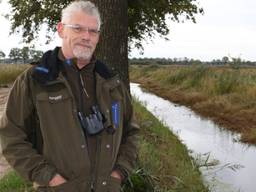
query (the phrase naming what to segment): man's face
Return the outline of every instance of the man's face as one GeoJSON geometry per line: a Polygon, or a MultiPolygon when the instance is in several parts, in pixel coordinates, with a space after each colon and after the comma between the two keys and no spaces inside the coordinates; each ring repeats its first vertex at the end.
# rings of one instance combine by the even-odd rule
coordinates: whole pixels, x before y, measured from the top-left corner
{"type": "Polygon", "coordinates": [[[96,17],[92,16],[91,16],[80,11],[76,11],[78,12],[73,13],[69,19],[69,20],[58,23],[57,28],[58,33],[59,35],[62,39],[62,49],[63,53],[66,58],[67,59],[71,58],[75,58],[83,60],[90,60],[94,51],[99,40],[98,24],[97,21],[96,17]]]}

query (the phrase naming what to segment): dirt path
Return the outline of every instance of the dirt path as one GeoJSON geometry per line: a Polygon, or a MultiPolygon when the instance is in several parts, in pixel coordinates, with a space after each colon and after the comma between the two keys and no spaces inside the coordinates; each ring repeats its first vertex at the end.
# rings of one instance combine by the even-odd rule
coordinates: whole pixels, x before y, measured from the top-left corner
{"type": "MultiPolygon", "coordinates": [[[[0,88],[0,116],[1,118],[5,105],[9,90],[9,88],[0,88]]],[[[1,146],[0,149],[0,179],[10,168],[10,167],[4,158],[1,153],[1,146]]]]}

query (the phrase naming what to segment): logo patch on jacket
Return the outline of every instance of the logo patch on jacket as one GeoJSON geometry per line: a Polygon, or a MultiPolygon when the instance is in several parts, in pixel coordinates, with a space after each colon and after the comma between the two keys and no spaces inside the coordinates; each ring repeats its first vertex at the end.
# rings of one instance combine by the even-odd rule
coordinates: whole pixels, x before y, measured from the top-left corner
{"type": "Polygon", "coordinates": [[[61,95],[57,95],[59,96],[49,96],[49,100],[52,101],[57,101],[62,100],[63,96],[61,95]]]}

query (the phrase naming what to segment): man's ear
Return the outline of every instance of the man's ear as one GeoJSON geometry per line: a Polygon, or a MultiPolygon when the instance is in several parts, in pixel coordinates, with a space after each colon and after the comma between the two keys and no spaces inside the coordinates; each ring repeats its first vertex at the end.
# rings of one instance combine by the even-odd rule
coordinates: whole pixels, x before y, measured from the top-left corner
{"type": "Polygon", "coordinates": [[[64,28],[64,27],[63,23],[59,22],[56,27],[57,29],[58,34],[60,38],[63,38],[64,36],[63,32],[64,28]]]}

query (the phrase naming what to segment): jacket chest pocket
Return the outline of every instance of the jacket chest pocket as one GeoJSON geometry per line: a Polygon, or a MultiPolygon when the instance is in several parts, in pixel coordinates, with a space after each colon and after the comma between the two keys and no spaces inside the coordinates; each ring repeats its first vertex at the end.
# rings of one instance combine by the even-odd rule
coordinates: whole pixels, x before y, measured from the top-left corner
{"type": "Polygon", "coordinates": [[[36,99],[38,111],[48,112],[53,111],[62,111],[72,107],[71,97],[67,92],[63,91],[62,92],[58,91],[60,92],[45,92],[39,93],[36,97],[36,99]]]}
{"type": "Polygon", "coordinates": [[[71,126],[72,125],[68,125],[73,122],[73,117],[72,112],[73,114],[72,105],[72,99],[70,95],[66,92],[62,91],[63,92],[43,92],[39,93],[36,97],[36,104],[38,116],[40,121],[40,125],[42,129],[47,128],[48,128],[48,130],[52,128],[57,131],[61,131],[60,129],[67,126],[71,126]]]}

